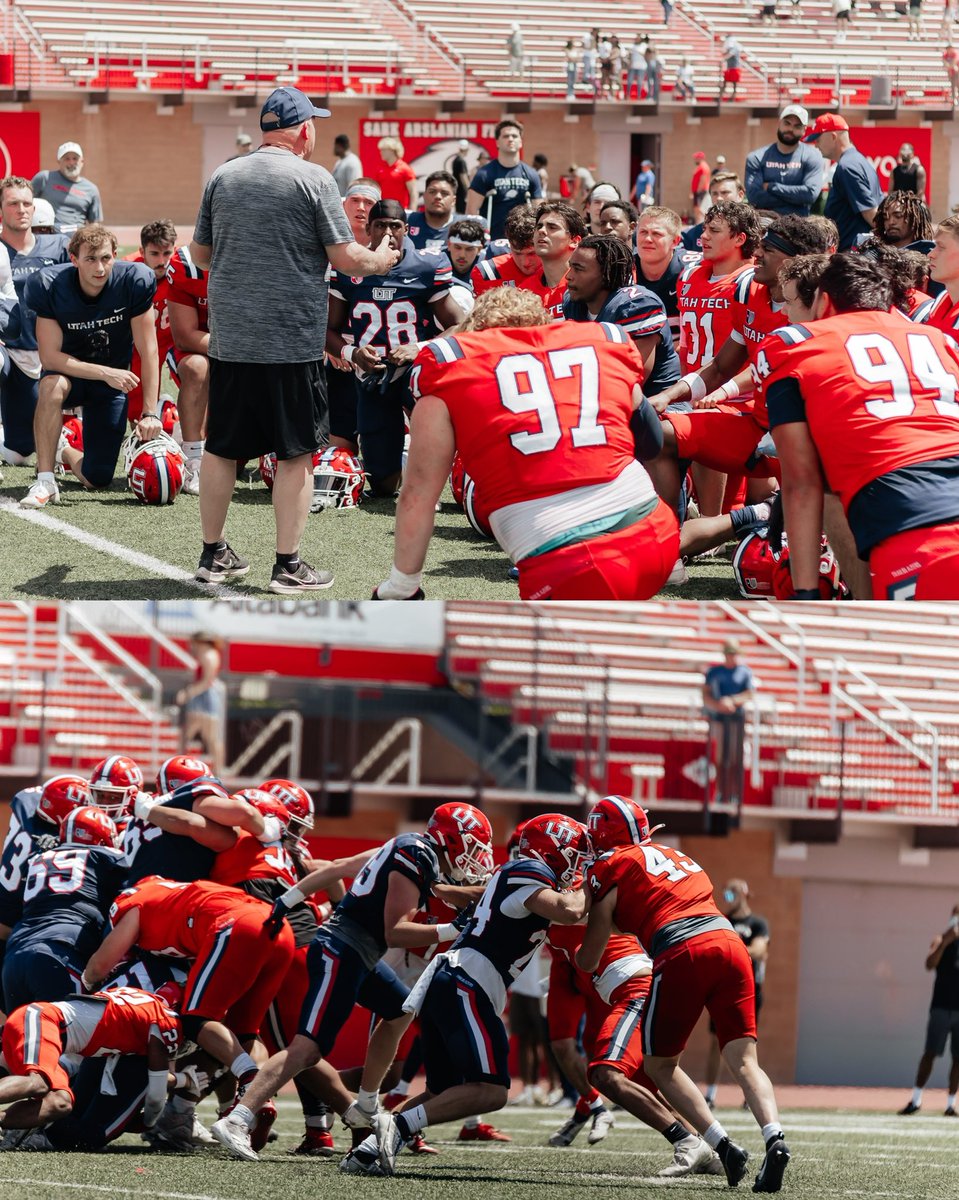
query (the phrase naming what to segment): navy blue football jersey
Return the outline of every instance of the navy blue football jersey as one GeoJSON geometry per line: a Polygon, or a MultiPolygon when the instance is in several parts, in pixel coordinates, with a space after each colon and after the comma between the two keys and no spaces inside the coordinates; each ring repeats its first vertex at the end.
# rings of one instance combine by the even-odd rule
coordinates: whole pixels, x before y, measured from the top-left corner
{"type": "Polygon", "coordinates": [[[546,937],[551,921],[527,910],[523,901],[530,895],[544,888],[560,891],[559,882],[551,869],[539,860],[518,859],[506,863],[493,875],[461,935],[454,944],[453,951],[474,950],[488,960],[502,979],[504,987],[508,988],[524,969],[546,937]]]}
{"type": "Polygon", "coordinates": [[[62,845],[33,856],[29,861],[23,893],[22,915],[9,938],[8,953],[26,943],[64,941],[73,944],[84,959],[90,956],[100,943],[102,926],[111,905],[122,884],[125,868],[121,853],[113,848],[101,846],[62,845]]]}
{"type": "Polygon", "coordinates": [[[595,318],[590,317],[585,302],[572,300],[567,292],[563,299],[563,311],[566,320],[581,322],[593,320],[617,325],[633,338],[656,335],[658,339],[652,372],[642,384],[644,395],[655,395],[679,380],[681,373],[679,359],[674,347],[665,309],[658,296],[644,286],[632,285],[613,292],[595,318]]]}
{"type": "Polygon", "coordinates": [[[57,321],[62,331],[62,351],[84,362],[129,370],[133,351],[131,320],[151,310],[157,282],[153,271],[143,263],[116,261],[102,291],[94,299],[81,292],[78,269],[71,264],[46,267],[31,276],[25,285],[24,300],[37,316],[57,321]]]}
{"type": "Polygon", "coordinates": [[[445,225],[438,229],[433,228],[427,221],[426,214],[421,211],[413,211],[408,213],[407,221],[408,225],[408,236],[414,247],[421,251],[445,251],[448,243],[450,229],[456,221],[463,219],[461,214],[453,214],[445,225]]]}
{"type": "Polygon", "coordinates": [[[42,793],[42,787],[31,787],[20,791],[12,799],[9,825],[0,860],[0,923],[12,927],[20,917],[27,861],[33,855],[59,846],[58,829],[38,813],[38,806],[42,793]]]}
{"type": "Polygon", "coordinates": [[[395,871],[418,886],[420,907],[426,903],[433,885],[442,880],[435,845],[421,833],[407,833],[390,840],[365,864],[324,929],[336,932],[337,925],[341,920],[359,926],[380,948],[380,956],[386,952],[384,912],[390,879],[395,871]]]}
{"type": "Polygon", "coordinates": [[[362,279],[331,272],[329,293],[345,302],[348,309],[346,332],[351,333],[356,346],[371,346],[385,353],[420,340],[420,330],[424,328],[438,331],[431,309],[432,304],[448,293],[452,280],[452,267],[447,256],[423,252],[406,243],[402,259],[387,275],[371,276],[362,279]]]}
{"type": "Polygon", "coordinates": [[[701,255],[697,250],[688,250],[682,246],[676,248],[671,260],[662,276],[655,280],[646,279],[638,254],[634,255],[636,283],[652,291],[661,301],[667,315],[674,341],[678,344],[679,334],[679,315],[677,293],[679,277],[691,263],[700,261],[701,255]]]}
{"type": "MultiPolygon", "coordinates": [[[[124,887],[131,887],[145,877],[156,875],[175,881],[186,882],[208,879],[216,858],[216,852],[200,844],[190,837],[165,832],[155,825],[133,817],[124,831],[123,852],[128,867],[124,887]]],[[[227,797],[228,793],[213,776],[202,776],[183,785],[162,802],[167,807],[191,812],[196,801],[212,794],[227,797]]]]}
{"type": "Polygon", "coordinates": [[[69,263],[68,244],[70,239],[64,234],[37,234],[35,238],[35,246],[29,251],[19,251],[3,240],[9,256],[13,283],[20,306],[21,327],[18,337],[3,340],[7,349],[37,350],[35,331],[35,312],[24,302],[24,293],[27,282],[34,274],[44,268],[69,263]]]}

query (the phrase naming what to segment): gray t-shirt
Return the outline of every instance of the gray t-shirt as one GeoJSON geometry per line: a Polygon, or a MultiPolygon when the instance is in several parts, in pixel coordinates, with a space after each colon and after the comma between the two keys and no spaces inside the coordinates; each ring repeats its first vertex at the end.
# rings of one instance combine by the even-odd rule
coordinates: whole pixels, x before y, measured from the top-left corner
{"type": "Polygon", "coordinates": [[[327,259],[325,246],[354,241],[333,176],[324,168],[306,161],[279,147],[262,147],[250,155],[221,165],[206,184],[194,232],[195,242],[213,247],[208,287],[211,357],[228,362],[285,363],[317,361],[324,353],[328,310],[327,259]]]}
{"type": "Polygon", "coordinates": [[[340,195],[344,196],[354,180],[362,175],[362,166],[361,161],[355,153],[348,151],[342,158],[338,158],[332,170],[332,175],[337,185],[340,195]]]}
{"type": "Polygon", "coordinates": [[[56,227],[58,231],[102,220],[102,209],[100,193],[95,184],[82,177],[71,181],[58,170],[40,172],[33,177],[32,186],[35,198],[42,198],[51,204],[56,215],[56,227]]]}

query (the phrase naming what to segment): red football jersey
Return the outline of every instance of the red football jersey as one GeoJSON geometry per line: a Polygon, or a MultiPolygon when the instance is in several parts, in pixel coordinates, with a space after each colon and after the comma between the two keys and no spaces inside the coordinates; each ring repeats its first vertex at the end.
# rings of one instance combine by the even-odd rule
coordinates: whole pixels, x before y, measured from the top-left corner
{"type": "Polygon", "coordinates": [[[171,1056],[177,1052],[181,1038],[180,1018],[158,996],[133,988],[125,987],[93,994],[89,999],[103,1004],[105,1010],[90,1039],[80,1053],[85,1057],[107,1056],[114,1053],[144,1055],[147,1049],[151,1028],[155,1025],[171,1056]]]}
{"type": "Polygon", "coordinates": [[[554,287],[549,286],[541,273],[536,272],[531,275],[525,276],[518,281],[517,285],[520,289],[532,291],[539,296],[544,306],[550,314],[553,321],[565,321],[562,303],[567,287],[567,277],[565,273],[559,283],[554,287]]]}
{"type": "Polygon", "coordinates": [[[552,924],[547,935],[547,947],[554,958],[559,957],[567,960],[575,973],[578,991],[587,996],[593,989],[593,977],[602,975],[611,964],[623,958],[644,953],[643,948],[634,935],[613,933],[610,937],[595,972],[584,972],[576,965],[575,954],[582,942],[586,931],[586,925],[563,926],[552,924]]]}
{"type": "Polygon", "coordinates": [[[916,320],[920,323],[931,326],[938,329],[954,338],[959,337],[959,301],[953,302],[947,290],[944,289],[931,303],[930,307],[916,314],[916,320]]]}
{"type": "MultiPolygon", "coordinates": [[[[733,321],[730,337],[746,349],[749,362],[755,365],[760,345],[768,334],[789,323],[783,302],[777,308],[771,298],[768,285],[756,283],[753,277],[753,267],[739,276],[732,309],[733,321]]],[[[759,386],[754,389],[747,407],[766,425],[768,421],[763,388],[759,386]]],[[[740,394],[748,398],[746,391],[740,394]]]]}
{"type": "Polygon", "coordinates": [[[181,883],[149,877],[135,886],[120,893],[110,909],[110,920],[115,926],[130,909],[139,909],[140,926],[136,944],[142,949],[174,957],[194,958],[210,932],[227,922],[241,910],[254,906],[262,911],[264,920],[269,916],[270,906],[236,889],[208,881],[181,883]]]}
{"type": "Polygon", "coordinates": [[[424,345],[416,360],[410,383],[415,396],[436,395],[446,404],[466,471],[474,480],[490,513],[511,504],[614,480],[636,459],[629,420],[633,410],[632,387],[643,379],[642,361],[629,336],[615,325],[566,322],[538,327],[491,329],[438,338],[424,345]]]}
{"type": "Polygon", "coordinates": [[[286,848],[281,844],[264,845],[253,834],[239,830],[236,843],[228,849],[218,853],[209,876],[211,882],[232,886],[239,886],[245,881],[258,878],[277,879],[289,886],[295,885],[298,878],[292,858],[286,848]]]}
{"type": "Polygon", "coordinates": [[[635,934],[644,947],[652,947],[657,931],[677,920],[705,916],[722,917],[713,899],[713,886],[708,876],[698,864],[675,848],[656,844],[621,847],[597,860],[587,871],[587,883],[595,900],[601,899],[614,888],[618,889],[613,921],[618,930],[635,934]]]}
{"type": "MultiPolygon", "coordinates": [[[[169,265],[166,278],[167,289],[166,302],[175,302],[195,309],[198,315],[199,331],[208,333],[208,275],[194,264],[186,248],[181,248],[174,256],[169,265]]],[[[170,320],[167,314],[167,325],[170,320]]]]}
{"type": "Polygon", "coordinates": [[[714,277],[712,263],[706,262],[691,265],[682,272],[677,285],[677,303],[679,312],[680,340],[678,351],[684,376],[705,366],[713,359],[732,332],[734,321],[734,306],[737,284],[743,272],[750,269],[752,264],[750,259],[730,274],[714,277]]]}
{"type": "Polygon", "coordinates": [[[477,298],[486,292],[500,286],[516,286],[522,281],[530,277],[520,271],[510,253],[478,262],[472,271],[470,280],[475,294],[477,298]]]}
{"type": "Polygon", "coordinates": [[[914,324],[900,312],[865,311],[842,314],[804,325],[785,326],[763,342],[756,369],[764,380],[771,427],[805,420],[820,457],[827,481],[846,507],[861,489],[875,479],[909,465],[959,456],[959,346],[936,328],[914,324]]]}

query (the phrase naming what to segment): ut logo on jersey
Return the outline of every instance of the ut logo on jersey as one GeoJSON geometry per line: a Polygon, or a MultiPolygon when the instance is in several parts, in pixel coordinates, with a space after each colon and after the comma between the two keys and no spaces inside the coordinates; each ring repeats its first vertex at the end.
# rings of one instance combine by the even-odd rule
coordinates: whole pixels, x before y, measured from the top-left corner
{"type": "Polygon", "coordinates": [[[746,325],[752,325],[754,321],[755,315],[754,310],[748,310],[746,316],[746,325]]]}
{"type": "Polygon", "coordinates": [[[393,299],[396,293],[396,288],[372,288],[373,299],[379,301],[389,301],[393,299]]]}
{"type": "Polygon", "coordinates": [[[682,288],[681,294],[684,298],[689,293],[691,286],[689,283],[685,283],[682,288]]]}
{"type": "Polygon", "coordinates": [[[453,819],[457,822],[458,827],[465,832],[482,827],[482,823],[473,812],[467,809],[457,807],[453,810],[452,815],[453,819]]]}
{"type": "Polygon", "coordinates": [[[551,821],[546,826],[544,832],[560,846],[566,846],[572,843],[577,834],[576,828],[568,824],[551,821]]]}

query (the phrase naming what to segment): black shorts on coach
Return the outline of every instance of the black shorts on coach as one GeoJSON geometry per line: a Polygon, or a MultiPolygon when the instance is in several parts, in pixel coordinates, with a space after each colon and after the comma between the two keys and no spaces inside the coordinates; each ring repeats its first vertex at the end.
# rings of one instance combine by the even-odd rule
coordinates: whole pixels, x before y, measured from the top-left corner
{"type": "Polygon", "coordinates": [[[297,363],[245,363],[219,360],[211,357],[206,450],[214,455],[243,461],[273,452],[282,460],[312,453],[325,443],[328,426],[326,384],[322,360],[297,363]]]}

